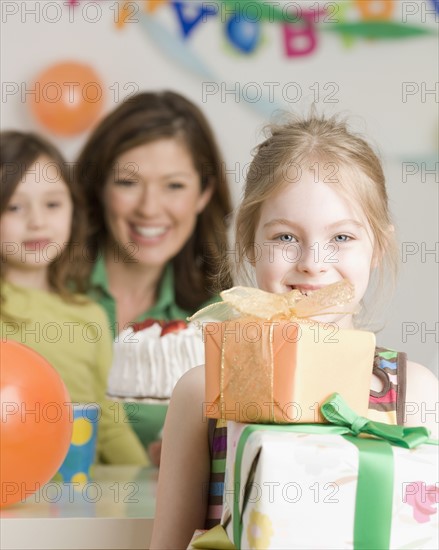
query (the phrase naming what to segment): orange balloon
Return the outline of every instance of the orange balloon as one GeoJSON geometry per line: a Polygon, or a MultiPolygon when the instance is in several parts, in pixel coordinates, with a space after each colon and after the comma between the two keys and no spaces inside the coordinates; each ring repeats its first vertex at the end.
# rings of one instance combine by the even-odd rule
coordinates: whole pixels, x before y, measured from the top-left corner
{"type": "Polygon", "coordinates": [[[50,480],[60,467],[70,446],[73,424],[73,417],[69,394],[60,376],[50,364],[35,351],[14,341],[0,342],[1,371],[0,376],[0,482],[1,486],[0,505],[5,506],[24,500],[50,480]]]}
{"type": "Polygon", "coordinates": [[[98,118],[103,108],[104,96],[104,88],[98,75],[90,66],[75,62],[63,62],[54,65],[43,71],[35,80],[29,94],[31,111],[39,122],[53,133],[64,136],[74,135],[82,132],[91,126],[98,118]]]}

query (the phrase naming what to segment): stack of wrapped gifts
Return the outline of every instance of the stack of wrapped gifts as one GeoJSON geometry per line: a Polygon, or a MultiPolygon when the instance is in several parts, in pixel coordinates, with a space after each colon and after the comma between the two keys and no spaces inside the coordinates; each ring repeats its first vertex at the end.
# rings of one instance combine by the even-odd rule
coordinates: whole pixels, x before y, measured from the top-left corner
{"type": "Polygon", "coordinates": [[[285,308],[291,308],[291,304],[272,303],[270,297],[258,290],[255,299],[247,289],[232,289],[229,304],[220,306],[228,310],[228,320],[204,323],[206,362],[206,416],[227,421],[227,452],[221,525],[195,539],[193,548],[280,549],[411,549],[438,548],[438,447],[430,444],[426,428],[408,428],[371,421],[367,418],[370,388],[376,341],[372,332],[346,330],[308,320],[321,303],[333,308],[341,300],[317,296],[303,305],[303,315],[287,315],[285,308]]]}

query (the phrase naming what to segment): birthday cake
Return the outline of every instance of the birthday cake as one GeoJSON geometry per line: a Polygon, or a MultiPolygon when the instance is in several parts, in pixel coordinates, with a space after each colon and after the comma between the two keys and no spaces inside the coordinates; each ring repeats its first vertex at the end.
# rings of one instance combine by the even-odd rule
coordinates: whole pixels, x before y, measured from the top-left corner
{"type": "Polygon", "coordinates": [[[113,361],[108,381],[107,396],[113,400],[135,401],[166,404],[169,400],[176,383],[183,374],[193,367],[204,363],[204,346],[201,330],[192,325],[180,320],[166,322],[152,319],[148,319],[140,323],[134,324],[119,334],[114,344],[114,350],[113,361]]]}

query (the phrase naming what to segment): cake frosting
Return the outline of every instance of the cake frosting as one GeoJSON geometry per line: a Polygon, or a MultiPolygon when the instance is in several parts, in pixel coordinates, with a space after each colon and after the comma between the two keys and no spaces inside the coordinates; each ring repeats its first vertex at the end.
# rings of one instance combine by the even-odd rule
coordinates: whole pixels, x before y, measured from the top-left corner
{"type": "Polygon", "coordinates": [[[168,403],[176,383],[183,374],[195,366],[204,364],[204,346],[201,330],[191,324],[187,325],[182,321],[174,321],[168,322],[148,320],[143,324],[151,325],[139,330],[143,323],[130,327],[119,334],[114,344],[114,354],[108,382],[107,395],[111,399],[157,403],[168,403]]]}

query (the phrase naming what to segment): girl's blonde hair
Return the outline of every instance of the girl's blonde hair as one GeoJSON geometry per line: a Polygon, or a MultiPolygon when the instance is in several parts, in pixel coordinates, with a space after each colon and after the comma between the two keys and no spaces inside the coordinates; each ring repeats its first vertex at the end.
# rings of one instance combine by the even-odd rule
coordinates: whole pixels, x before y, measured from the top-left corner
{"type": "Polygon", "coordinates": [[[397,269],[397,245],[390,216],[384,175],[380,160],[369,144],[362,138],[349,130],[345,121],[335,116],[328,118],[317,115],[313,110],[307,118],[300,118],[290,114],[286,123],[267,126],[268,136],[266,140],[256,147],[253,160],[249,168],[242,202],[237,212],[235,225],[237,253],[234,258],[235,276],[242,281],[251,281],[251,266],[254,261],[254,244],[256,228],[259,221],[262,204],[286,185],[299,179],[301,173],[310,170],[314,172],[316,178],[334,187],[351,203],[363,213],[371,228],[374,242],[374,260],[379,269],[379,287],[384,282],[384,274],[389,266],[394,282],[397,269]]]}

